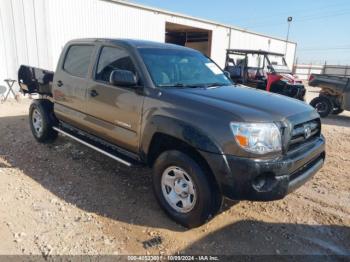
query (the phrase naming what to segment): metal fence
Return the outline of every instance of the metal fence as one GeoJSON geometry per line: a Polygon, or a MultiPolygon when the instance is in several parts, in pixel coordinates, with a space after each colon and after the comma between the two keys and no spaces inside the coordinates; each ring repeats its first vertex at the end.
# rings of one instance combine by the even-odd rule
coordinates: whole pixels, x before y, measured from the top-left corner
{"type": "Polygon", "coordinates": [[[322,74],[324,69],[324,66],[322,65],[314,65],[308,64],[310,65],[304,64],[295,64],[293,68],[293,72],[299,79],[303,80],[307,80],[311,74],[322,74]]]}
{"type": "Polygon", "coordinates": [[[302,64],[295,64],[293,68],[293,73],[298,76],[299,79],[303,80],[307,80],[311,74],[327,74],[331,75],[340,76],[350,77],[350,66],[338,65],[326,65],[328,64],[322,65],[302,64]]]}
{"type": "Polygon", "coordinates": [[[326,65],[325,64],[323,73],[326,74],[338,76],[350,76],[350,66],[346,66],[330,65],[326,65]]]}

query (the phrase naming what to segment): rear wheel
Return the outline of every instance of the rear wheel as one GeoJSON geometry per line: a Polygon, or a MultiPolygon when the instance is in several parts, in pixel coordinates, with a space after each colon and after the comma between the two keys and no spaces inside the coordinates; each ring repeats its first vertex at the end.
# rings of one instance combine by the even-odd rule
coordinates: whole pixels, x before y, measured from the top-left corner
{"type": "Polygon", "coordinates": [[[222,198],[216,187],[209,181],[207,172],[204,168],[200,167],[198,163],[190,157],[179,151],[172,150],[164,152],[159,156],[154,165],[153,186],[155,194],[160,205],[171,218],[182,225],[189,228],[200,226],[217,213],[220,207],[222,198]]]}
{"type": "Polygon", "coordinates": [[[326,117],[332,112],[333,108],[333,106],[331,102],[328,98],[324,97],[315,97],[310,103],[310,105],[314,107],[317,111],[321,117],[326,117]]]}
{"type": "Polygon", "coordinates": [[[29,114],[29,122],[32,133],[35,139],[39,142],[44,143],[48,143],[54,141],[57,137],[57,132],[52,128],[55,122],[53,114],[53,107],[51,102],[46,100],[34,100],[30,107],[29,114]]]}

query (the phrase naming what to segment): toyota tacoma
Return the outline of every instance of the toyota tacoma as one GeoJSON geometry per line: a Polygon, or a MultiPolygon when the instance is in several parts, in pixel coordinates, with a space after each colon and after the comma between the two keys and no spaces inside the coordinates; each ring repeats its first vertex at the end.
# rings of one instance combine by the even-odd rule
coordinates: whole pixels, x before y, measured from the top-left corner
{"type": "Polygon", "coordinates": [[[43,69],[22,65],[17,73],[23,93],[39,94],[40,98],[33,101],[29,111],[29,123],[35,139],[42,143],[52,142],[60,133],[128,166],[141,165],[153,168],[153,189],[159,204],[172,219],[189,228],[200,226],[219,212],[224,197],[236,200],[269,201],[281,199],[302,185],[322,167],[325,157],[325,140],[321,133],[321,123],[318,113],[310,106],[298,100],[232,83],[225,72],[209,58],[195,50],[175,45],[135,40],[111,39],[82,39],[71,41],[64,47],[55,72],[43,69]]]}

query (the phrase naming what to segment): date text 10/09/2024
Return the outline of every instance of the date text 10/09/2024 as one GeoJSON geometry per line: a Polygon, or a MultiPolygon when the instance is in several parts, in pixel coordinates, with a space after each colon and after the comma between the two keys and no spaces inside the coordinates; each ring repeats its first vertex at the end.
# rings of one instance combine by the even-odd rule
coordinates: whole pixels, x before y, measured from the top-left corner
{"type": "Polygon", "coordinates": [[[173,255],[165,256],[160,256],[154,255],[156,256],[128,256],[128,261],[175,261],[218,261],[220,260],[218,256],[201,255],[193,256],[180,256],[182,255],[176,256],[171,256],[173,255]]]}

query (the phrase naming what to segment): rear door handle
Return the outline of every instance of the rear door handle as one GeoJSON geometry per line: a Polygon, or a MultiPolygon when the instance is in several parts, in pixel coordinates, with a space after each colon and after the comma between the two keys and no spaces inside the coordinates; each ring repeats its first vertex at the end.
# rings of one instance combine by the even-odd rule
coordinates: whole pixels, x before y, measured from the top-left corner
{"type": "Polygon", "coordinates": [[[63,82],[60,80],[57,81],[57,86],[59,87],[63,86],[63,82]]]}
{"type": "Polygon", "coordinates": [[[94,97],[98,96],[98,92],[95,90],[91,90],[90,92],[90,96],[93,97],[94,97]]]}

